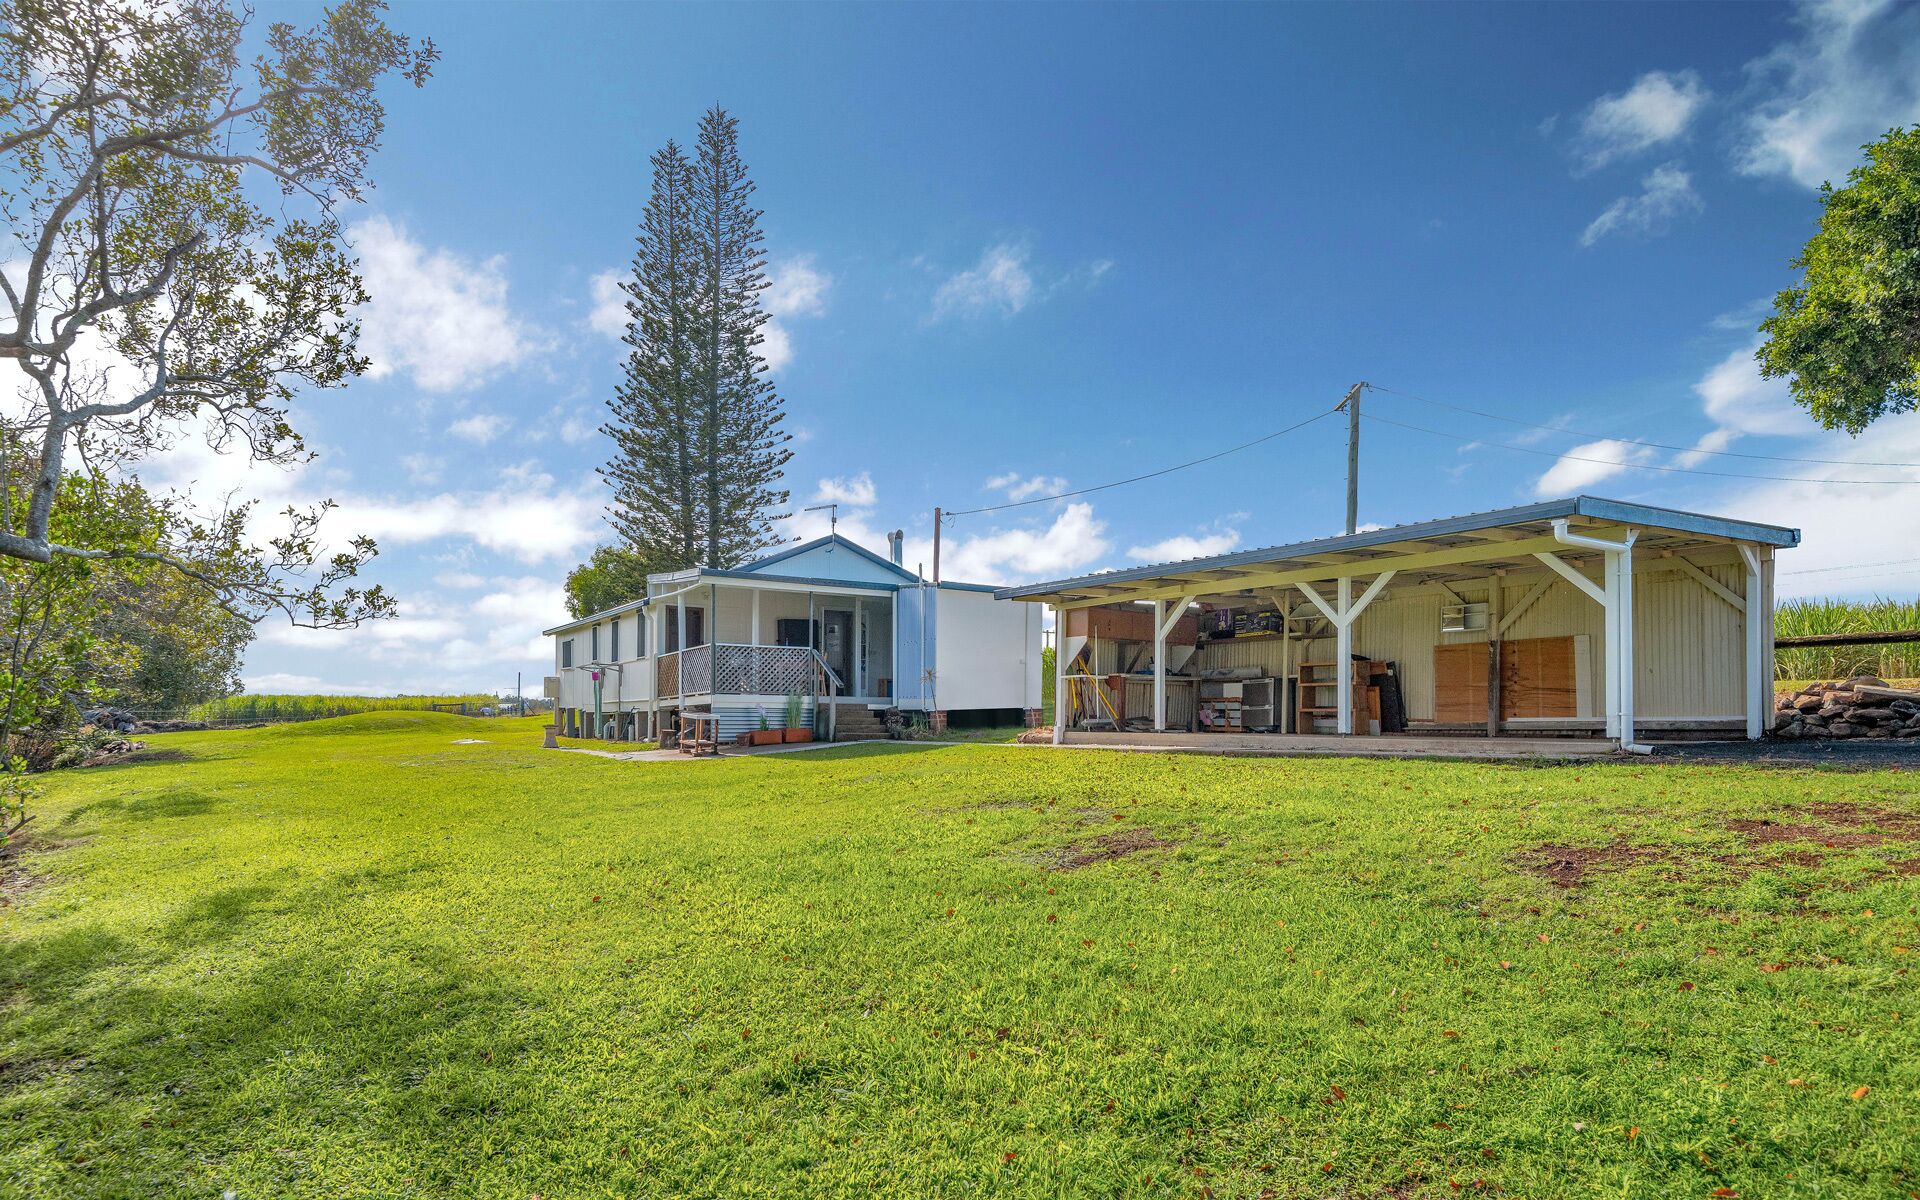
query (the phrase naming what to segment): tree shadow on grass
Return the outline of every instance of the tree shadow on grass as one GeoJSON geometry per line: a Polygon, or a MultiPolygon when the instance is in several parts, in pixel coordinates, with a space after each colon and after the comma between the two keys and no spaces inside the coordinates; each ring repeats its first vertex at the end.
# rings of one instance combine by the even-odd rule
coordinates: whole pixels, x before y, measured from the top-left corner
{"type": "Polygon", "coordinates": [[[17,940],[0,963],[0,988],[13,1003],[0,1027],[6,1057],[24,1069],[0,1072],[0,1099],[21,1164],[54,1195],[87,1196],[164,1193],[239,1185],[255,1195],[337,1187],[303,1175],[317,1157],[351,1160],[364,1150],[406,1146],[405,1158],[458,1178],[462,1132],[483,1133],[512,1106],[512,1067],[524,1051],[523,1016],[547,1002],[446,945],[420,939],[381,920],[353,928],[368,892],[400,887],[412,870],[329,878],[294,890],[257,880],[209,893],[137,941],[95,923],[17,940]],[[79,1069],[42,1069],[34,1064],[77,1063],[79,1069]]]}

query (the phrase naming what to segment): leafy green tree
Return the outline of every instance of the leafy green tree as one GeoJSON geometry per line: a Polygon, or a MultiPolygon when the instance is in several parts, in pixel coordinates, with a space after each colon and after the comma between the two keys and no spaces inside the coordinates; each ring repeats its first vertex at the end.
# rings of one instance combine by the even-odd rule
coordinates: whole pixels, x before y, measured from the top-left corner
{"type": "Polygon", "coordinates": [[[574,569],[566,579],[567,607],[571,617],[582,617],[643,598],[646,594],[647,575],[651,572],[670,569],[669,565],[649,562],[642,554],[619,546],[600,546],[594,550],[588,562],[574,569]]]}
{"type": "Polygon", "coordinates": [[[239,693],[242,655],[254,636],[255,626],[220,607],[207,592],[173,571],[148,571],[140,580],[130,582],[105,612],[99,631],[131,649],[131,663],[116,676],[104,681],[107,703],[140,711],[175,712],[239,693]]]}
{"type": "Polygon", "coordinates": [[[54,535],[71,453],[92,472],[132,464],[202,430],[218,447],[241,446],[254,461],[287,462],[306,453],[286,414],[294,390],[338,386],[364,369],[353,312],[366,297],[335,209],[361,196],[385,118],[376,85],[390,73],[424,84],[436,54],[386,27],[380,0],[343,0],[308,30],[274,20],[244,50],[252,13],[221,0],[3,0],[0,7],[0,353],[26,377],[27,416],[11,432],[30,437],[28,504],[0,530],[0,555],[25,562],[138,560],[172,567],[208,589],[224,608],[249,621],[278,612],[301,624],[336,628],[392,613],[391,597],[350,583],[376,548],[364,537],[329,556],[316,533],[328,505],[289,514],[285,533],[261,546],[246,534],[246,509],[78,546],[54,535]]]}
{"type": "Polygon", "coordinates": [[[1776,295],[1773,314],[1760,327],[1767,339],[1756,353],[1766,377],[1786,377],[1795,400],[1826,428],[1842,428],[1856,436],[1881,416],[1920,409],[1920,126],[1894,130],[1866,148],[1867,162],[1851,171],[1846,187],[1823,186],[1821,226],[1792,264],[1804,273],[1801,283],[1776,295]]]}

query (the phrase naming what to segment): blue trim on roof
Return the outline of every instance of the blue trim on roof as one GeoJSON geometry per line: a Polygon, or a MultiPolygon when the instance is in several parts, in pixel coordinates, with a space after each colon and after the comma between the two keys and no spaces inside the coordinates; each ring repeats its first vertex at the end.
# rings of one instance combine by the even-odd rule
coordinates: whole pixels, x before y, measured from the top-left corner
{"type": "Polygon", "coordinates": [[[827,589],[844,589],[883,592],[897,591],[904,585],[873,581],[778,575],[774,574],[759,574],[747,569],[728,570],[700,570],[697,577],[742,580],[763,583],[801,584],[827,589]]]}
{"type": "Polygon", "coordinates": [[[1208,557],[1155,564],[995,590],[997,599],[1011,599],[1047,595],[1076,587],[1129,582],[1156,578],[1177,567],[1181,573],[1219,569],[1303,556],[1369,548],[1377,545],[1470,532],[1480,529],[1574,517],[1584,517],[1646,527],[1722,537],[1786,548],[1800,544],[1800,530],[1583,495],[1533,504],[1291,544],[1263,547],[1208,557]]]}
{"type": "Polygon", "coordinates": [[[739,569],[750,574],[771,565],[829,544],[850,549],[874,564],[896,574],[905,580],[916,581],[915,575],[904,567],[836,533],[791,546],[775,553],[752,561],[739,569]]]}

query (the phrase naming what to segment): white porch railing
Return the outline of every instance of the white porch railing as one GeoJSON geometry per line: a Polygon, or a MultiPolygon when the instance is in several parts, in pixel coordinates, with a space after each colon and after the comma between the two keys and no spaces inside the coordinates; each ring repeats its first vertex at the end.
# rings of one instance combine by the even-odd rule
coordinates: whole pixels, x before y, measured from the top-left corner
{"type": "Polygon", "coordinates": [[[657,656],[655,668],[656,695],[664,700],[696,695],[814,695],[822,688],[824,666],[813,649],[803,646],[766,646],[721,643],[703,645],[657,656]]]}

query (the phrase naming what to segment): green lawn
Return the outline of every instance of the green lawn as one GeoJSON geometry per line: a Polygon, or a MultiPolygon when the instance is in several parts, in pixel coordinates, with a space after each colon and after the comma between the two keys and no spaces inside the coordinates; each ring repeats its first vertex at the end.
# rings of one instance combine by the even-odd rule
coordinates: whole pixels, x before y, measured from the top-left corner
{"type": "Polygon", "coordinates": [[[1909,975],[1920,894],[1920,789],[1912,772],[1833,774],[1647,764],[1549,766],[1238,759],[904,743],[725,761],[631,763],[537,750],[539,723],[392,713],[277,728],[149,739],[180,758],[50,776],[36,844],[6,882],[0,932],[0,1194],[25,1197],[236,1196],[1248,1196],[1605,1196],[1890,1197],[1920,1189],[1920,990],[1909,975]],[[1612,847],[1569,889],[1578,857],[1539,846],[1612,847]],[[1789,812],[1827,798],[1853,807],[1789,812]]]}

